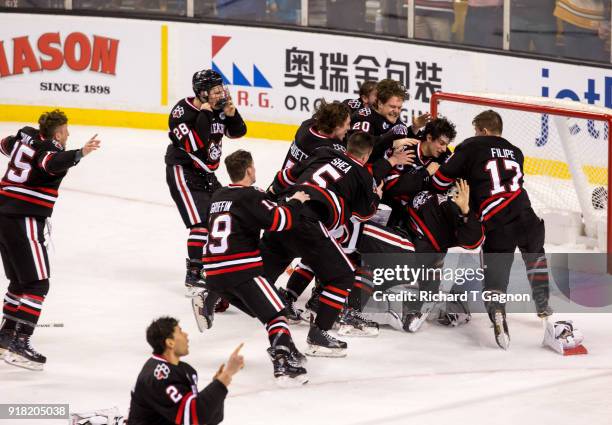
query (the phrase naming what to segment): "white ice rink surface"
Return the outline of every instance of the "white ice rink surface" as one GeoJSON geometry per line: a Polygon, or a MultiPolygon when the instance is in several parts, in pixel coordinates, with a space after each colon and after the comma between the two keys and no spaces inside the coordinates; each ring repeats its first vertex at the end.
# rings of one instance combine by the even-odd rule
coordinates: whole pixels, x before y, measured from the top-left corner
{"type": "MultiPolygon", "coordinates": [[[[224,424],[260,425],[290,424],[294,425],[421,424],[612,424],[612,334],[609,314],[560,315],[557,319],[572,319],[583,330],[590,355],[565,357],[540,347],[543,329],[535,315],[511,315],[509,321],[512,343],[508,352],[497,349],[486,317],[477,314],[469,324],[454,330],[426,323],[422,333],[406,334],[384,329],[376,339],[350,339],[347,359],[308,359],[310,383],[299,389],[281,390],[273,382],[271,364],[266,354],[267,336],[262,325],[234,309],[216,317],[213,329],[202,335],[197,331],[188,299],[183,296],[186,231],[167,191],[163,158],[167,141],[165,132],[72,126],[69,147],[78,147],[97,132],[104,146],[72,169],[61,187],[52,225],[51,289],[44,306],[40,328],[35,332],[34,346],[49,358],[44,372],[34,372],[0,363],[0,403],[69,403],[72,412],[116,406],[127,413],[132,385],[150,352],[143,333],[152,319],[161,315],[175,315],[190,335],[190,355],[184,359],[199,371],[201,388],[238,343],[245,342],[246,368],[234,378],[226,403],[224,424]]],[[[285,155],[288,143],[246,139],[224,142],[224,155],[242,147],[253,152],[261,186],[267,186],[285,155]]],[[[306,326],[292,328],[297,345],[305,349],[306,326]]],[[[20,124],[1,123],[0,135],[14,134],[20,124]]],[[[66,421],[0,421],[0,424],[52,424],[66,421]]],[[[229,182],[221,165],[220,181],[229,182]]],[[[2,276],[2,292],[8,283],[2,276]]]]}

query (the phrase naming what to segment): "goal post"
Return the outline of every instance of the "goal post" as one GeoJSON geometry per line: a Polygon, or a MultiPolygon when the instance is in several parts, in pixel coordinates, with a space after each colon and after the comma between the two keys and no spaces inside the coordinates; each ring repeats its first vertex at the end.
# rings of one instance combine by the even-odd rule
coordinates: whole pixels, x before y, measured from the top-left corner
{"type": "Polygon", "coordinates": [[[535,210],[546,218],[552,217],[551,224],[557,223],[559,232],[548,232],[554,243],[572,242],[560,236],[576,233],[573,242],[597,247],[603,252],[612,253],[612,221],[608,214],[611,202],[608,193],[611,178],[608,167],[612,160],[612,110],[572,101],[538,97],[493,94],[453,93],[436,92],[431,97],[431,116],[444,116],[457,125],[457,143],[474,135],[472,120],[476,114],[490,108],[501,114],[504,126],[503,136],[523,151],[525,158],[525,185],[535,210]]]}

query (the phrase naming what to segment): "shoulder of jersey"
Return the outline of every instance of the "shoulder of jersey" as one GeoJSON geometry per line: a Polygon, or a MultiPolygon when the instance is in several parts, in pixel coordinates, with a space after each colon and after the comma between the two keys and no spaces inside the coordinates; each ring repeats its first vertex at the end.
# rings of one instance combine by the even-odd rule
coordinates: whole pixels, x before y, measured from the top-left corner
{"type": "Polygon", "coordinates": [[[173,119],[179,119],[183,117],[186,113],[193,112],[198,112],[194,105],[188,102],[187,98],[182,98],[184,99],[179,100],[172,109],[170,114],[173,119]]]}
{"type": "Polygon", "coordinates": [[[363,107],[365,108],[362,108],[357,111],[357,115],[361,117],[365,117],[370,116],[372,115],[372,111],[371,108],[367,107],[363,107]]]}

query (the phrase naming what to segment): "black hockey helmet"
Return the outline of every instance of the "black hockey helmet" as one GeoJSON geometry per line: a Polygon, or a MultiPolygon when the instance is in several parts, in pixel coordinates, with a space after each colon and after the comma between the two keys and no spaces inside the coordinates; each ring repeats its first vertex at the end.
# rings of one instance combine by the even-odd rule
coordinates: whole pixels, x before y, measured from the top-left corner
{"type": "MultiPolygon", "coordinates": [[[[192,80],[192,85],[195,95],[199,98],[201,92],[204,91],[208,93],[210,89],[216,86],[223,86],[223,77],[217,72],[211,69],[204,69],[206,70],[199,71],[194,74],[192,80]]],[[[199,99],[203,101],[206,101],[206,99],[199,99]]]]}

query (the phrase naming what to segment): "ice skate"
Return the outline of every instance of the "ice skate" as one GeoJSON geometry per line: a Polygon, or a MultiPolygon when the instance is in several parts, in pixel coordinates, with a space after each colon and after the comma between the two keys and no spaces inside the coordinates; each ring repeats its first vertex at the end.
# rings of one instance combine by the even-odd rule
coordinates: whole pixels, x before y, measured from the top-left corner
{"type": "Polygon", "coordinates": [[[11,342],[4,356],[5,362],[12,365],[32,370],[43,370],[44,365],[46,362],[46,357],[36,351],[31,345],[30,340],[31,336],[26,334],[19,334],[19,332],[11,342]]]}
{"type": "Polygon", "coordinates": [[[277,385],[283,388],[288,388],[300,386],[306,384],[308,381],[307,373],[306,369],[295,364],[292,360],[290,349],[283,346],[269,347],[267,351],[272,361],[274,370],[274,375],[277,385]]]}
{"type": "Polygon", "coordinates": [[[303,310],[297,308],[295,304],[297,300],[289,291],[283,288],[278,289],[280,295],[284,302],[287,314],[286,315],[287,320],[289,324],[297,324],[303,322],[309,322],[303,315],[303,310]]]}
{"type": "Polygon", "coordinates": [[[186,259],[186,266],[185,291],[185,297],[192,298],[196,296],[206,288],[205,281],[202,272],[202,263],[201,261],[186,259]]]}
{"type": "Polygon", "coordinates": [[[339,327],[338,334],[343,336],[360,337],[375,337],[379,335],[379,325],[375,322],[367,319],[357,311],[349,307],[345,306],[340,315],[338,321],[339,327]]]}
{"type": "Polygon", "coordinates": [[[204,290],[194,297],[192,299],[192,306],[194,315],[199,331],[201,332],[212,327],[214,318],[215,307],[220,297],[208,290],[204,290]]]}
{"type": "Polygon", "coordinates": [[[309,333],[307,337],[308,348],[304,354],[315,357],[346,357],[347,343],[337,339],[332,336],[326,331],[320,329],[314,322],[311,326],[309,333]]]}
{"type": "Polygon", "coordinates": [[[12,330],[4,330],[0,331],[0,358],[2,358],[7,350],[15,335],[15,331],[11,329],[12,330]]]}

